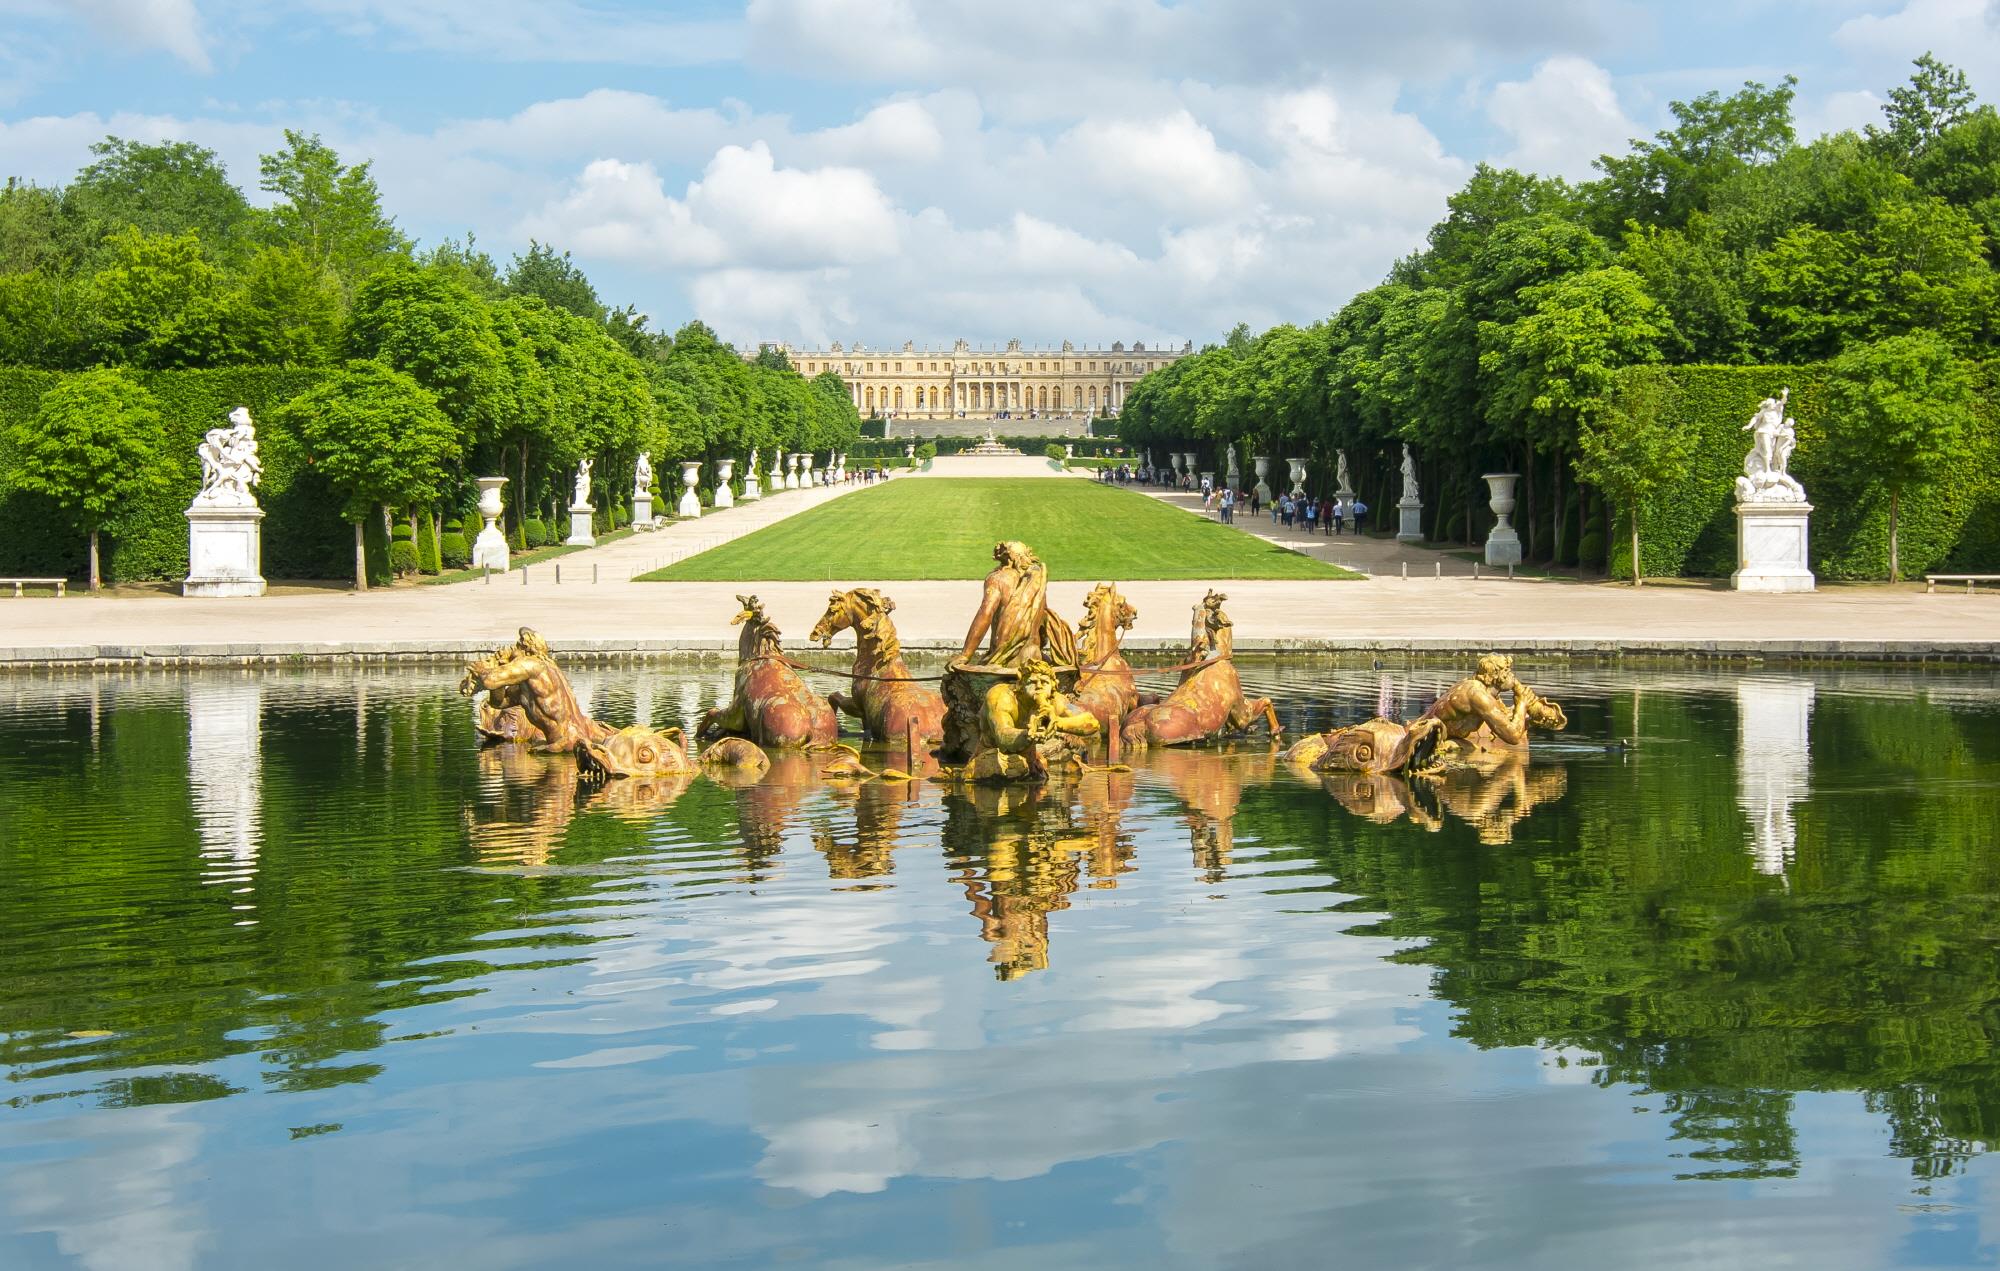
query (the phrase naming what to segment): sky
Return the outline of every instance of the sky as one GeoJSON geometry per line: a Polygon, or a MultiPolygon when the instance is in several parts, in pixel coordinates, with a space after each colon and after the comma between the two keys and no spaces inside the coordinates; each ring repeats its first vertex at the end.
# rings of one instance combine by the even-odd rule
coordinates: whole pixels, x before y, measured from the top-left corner
{"type": "Polygon", "coordinates": [[[1594,156],[1670,124],[1670,101],[1797,75],[1800,136],[1865,125],[1927,49],[1967,71],[1980,94],[2000,93],[2000,0],[1297,0],[762,0],[649,4],[611,0],[0,0],[0,174],[62,184],[105,134],[211,146],[256,201],[257,155],[278,149],[285,127],[318,133],[350,162],[371,161],[389,213],[422,246],[470,232],[503,263],[533,238],[573,253],[611,305],[633,304],[668,330],[697,315],[735,343],[999,344],[1207,343],[1243,321],[1253,328],[1323,318],[1413,250],[1478,161],[1585,179],[1594,156]]]}

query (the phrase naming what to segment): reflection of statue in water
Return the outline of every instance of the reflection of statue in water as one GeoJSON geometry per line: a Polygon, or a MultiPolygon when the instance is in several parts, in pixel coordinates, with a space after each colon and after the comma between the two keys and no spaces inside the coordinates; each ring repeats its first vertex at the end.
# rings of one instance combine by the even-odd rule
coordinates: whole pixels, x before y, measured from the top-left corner
{"type": "Polygon", "coordinates": [[[947,794],[943,842],[947,863],[963,887],[984,939],[993,946],[989,959],[999,980],[1012,980],[1048,966],[1050,953],[1049,913],[1066,909],[1080,879],[1078,857],[1092,850],[1094,839],[1073,825],[1068,802],[1040,786],[967,786],[947,794]]]}
{"type": "Polygon", "coordinates": [[[813,834],[814,848],[826,857],[829,874],[834,879],[863,879],[889,875],[893,870],[892,852],[897,846],[904,813],[924,800],[935,798],[935,788],[917,782],[873,783],[833,786],[830,797],[836,805],[853,810],[855,821],[852,841],[843,841],[837,830],[816,825],[813,834]]]}
{"type": "Polygon", "coordinates": [[[1276,767],[1276,757],[1269,748],[1235,751],[1167,749],[1149,758],[1146,770],[1163,776],[1184,806],[1193,865],[1206,883],[1217,883],[1226,878],[1234,854],[1233,824],[1246,786],[1268,783],[1276,767]]]}
{"type": "Polygon", "coordinates": [[[534,743],[538,749],[569,753],[583,740],[601,740],[616,730],[584,715],[566,674],[558,666],[546,641],[530,628],[521,627],[515,642],[469,664],[458,688],[468,697],[484,691],[487,700],[479,707],[477,725],[482,742],[523,741],[534,743]]]}
{"type": "Polygon", "coordinates": [[[1099,720],[1088,712],[1075,709],[1058,690],[1055,669],[1044,661],[1032,660],[1021,667],[1018,681],[1004,681],[991,687],[984,697],[978,744],[969,764],[960,772],[964,778],[977,782],[1046,781],[1052,770],[1080,770],[1088,740],[1100,732],[1099,720]]]}
{"type": "Polygon", "coordinates": [[[1739,503],[1777,502],[1782,503],[1805,502],[1804,488],[1788,473],[1789,458],[1796,447],[1795,422],[1785,414],[1789,391],[1785,388],[1777,399],[1764,399],[1751,419],[1741,430],[1753,432],[1752,447],[1743,464],[1744,474],[1735,481],[1736,496],[1739,503]]]}
{"type": "Polygon", "coordinates": [[[1490,654],[1480,657],[1475,674],[1454,684],[1418,719],[1405,724],[1379,717],[1354,726],[1305,738],[1287,753],[1288,762],[1322,772],[1343,771],[1414,773],[1435,769],[1446,761],[1484,751],[1527,750],[1530,728],[1560,732],[1568,723],[1560,704],[1542,698],[1514,676],[1511,656],[1490,654]],[[1508,694],[1514,698],[1511,707],[1502,699],[1508,694]]]}

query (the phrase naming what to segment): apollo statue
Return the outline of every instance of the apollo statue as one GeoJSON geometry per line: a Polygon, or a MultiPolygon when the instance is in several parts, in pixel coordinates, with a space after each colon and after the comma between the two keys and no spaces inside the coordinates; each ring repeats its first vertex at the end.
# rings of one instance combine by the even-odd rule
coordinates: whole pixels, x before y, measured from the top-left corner
{"type": "Polygon", "coordinates": [[[1784,389],[1778,398],[1763,400],[1753,417],[1741,430],[1753,433],[1752,447],[1743,464],[1744,474],[1734,481],[1738,503],[1804,503],[1806,495],[1801,485],[1788,472],[1788,461],[1796,446],[1795,421],[1785,414],[1790,389],[1784,389]]]}

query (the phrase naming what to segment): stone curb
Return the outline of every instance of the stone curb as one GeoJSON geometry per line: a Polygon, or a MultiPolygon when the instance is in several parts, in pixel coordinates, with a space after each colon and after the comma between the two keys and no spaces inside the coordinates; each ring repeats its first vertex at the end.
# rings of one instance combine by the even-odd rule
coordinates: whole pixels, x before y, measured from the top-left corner
{"type": "MultiPolygon", "coordinates": [[[[1538,658],[1605,660],[1643,659],[1801,663],[1827,661],[2000,664],[2000,641],[1786,640],[1694,638],[1623,639],[1601,638],[1396,638],[1336,637],[1238,640],[1236,652],[1276,660],[1364,655],[1424,658],[1503,652],[1538,658]]],[[[180,644],[89,644],[0,647],[0,671],[51,668],[158,668],[399,662],[454,663],[491,651],[500,637],[392,641],[260,642],[180,644]]],[[[559,639],[560,655],[585,661],[656,659],[719,660],[736,652],[735,639],[597,639],[559,639]]],[[[1184,646],[1178,639],[1128,639],[1123,647],[1134,652],[1178,653],[1184,646]]],[[[957,651],[956,641],[912,639],[902,642],[910,652],[943,654],[957,651]]],[[[852,650],[794,649],[801,661],[843,660],[852,650]]]]}

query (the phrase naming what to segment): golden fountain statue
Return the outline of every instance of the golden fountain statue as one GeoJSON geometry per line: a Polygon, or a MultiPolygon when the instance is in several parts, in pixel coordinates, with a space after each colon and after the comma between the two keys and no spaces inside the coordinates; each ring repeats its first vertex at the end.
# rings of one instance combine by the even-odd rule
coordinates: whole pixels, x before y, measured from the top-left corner
{"type": "Polygon", "coordinates": [[[556,662],[548,643],[530,628],[521,627],[515,642],[469,664],[458,688],[465,695],[487,694],[478,709],[476,725],[482,744],[528,742],[536,751],[575,754],[579,770],[587,777],[665,778],[690,774],[695,770],[679,728],[658,731],[645,726],[618,728],[585,715],[568,678],[556,662]]]}
{"type": "Polygon", "coordinates": [[[1227,596],[1211,590],[1194,608],[1190,639],[1180,683],[1164,701],[1134,710],[1122,723],[1123,746],[1136,749],[1152,745],[1172,746],[1200,742],[1219,735],[1244,732],[1262,718],[1275,740],[1282,730],[1271,702],[1266,698],[1246,699],[1233,660],[1233,625],[1221,606],[1227,596]]]}
{"type": "Polygon", "coordinates": [[[763,747],[801,747],[833,743],[838,733],[838,719],[832,706],[805,683],[781,651],[779,632],[756,596],[739,595],[740,611],[731,622],[741,626],[734,696],[728,706],[707,712],[700,724],[697,737],[704,743],[728,736],[743,737],[763,747]]]}
{"type": "Polygon", "coordinates": [[[941,695],[916,681],[905,661],[893,621],[894,602],[872,587],[832,592],[827,609],[808,637],[824,648],[838,632],[851,628],[856,632],[856,658],[851,671],[851,694],[832,693],[829,699],[835,710],[860,718],[865,739],[872,742],[903,740],[913,732],[919,740],[932,741],[942,736],[945,706],[941,695]]]}
{"type": "Polygon", "coordinates": [[[1075,708],[1058,689],[1056,668],[1041,659],[1031,659],[1019,668],[1019,679],[994,684],[983,697],[978,743],[969,763],[955,775],[975,782],[1046,781],[1052,771],[1081,771],[1088,741],[1100,732],[1099,720],[1088,711],[1075,708]]]}
{"type": "Polygon", "coordinates": [[[1351,727],[1307,737],[1287,752],[1287,761],[1319,772],[1418,773],[1435,770],[1452,760],[1483,752],[1526,753],[1530,728],[1558,732],[1568,725],[1562,706],[1537,694],[1514,675],[1511,656],[1489,653],[1478,660],[1475,674],[1456,682],[1421,717],[1406,724],[1379,717],[1351,727]],[[1511,707],[1502,700],[1506,694],[1514,698],[1511,707]]]}
{"type": "Polygon", "coordinates": [[[1025,543],[1009,540],[996,543],[992,553],[996,564],[984,580],[981,604],[971,623],[959,654],[950,661],[940,689],[947,708],[938,758],[944,764],[966,764],[980,746],[982,713],[988,692],[995,684],[1016,680],[1022,665],[1039,659],[1053,670],[1061,688],[1074,687],[1077,663],[1075,635],[1064,620],[1050,609],[1047,602],[1048,568],[1025,543]],[[984,662],[973,661],[984,641],[984,662]]]}

